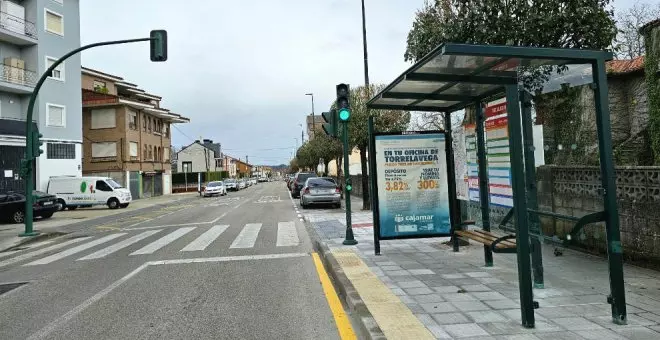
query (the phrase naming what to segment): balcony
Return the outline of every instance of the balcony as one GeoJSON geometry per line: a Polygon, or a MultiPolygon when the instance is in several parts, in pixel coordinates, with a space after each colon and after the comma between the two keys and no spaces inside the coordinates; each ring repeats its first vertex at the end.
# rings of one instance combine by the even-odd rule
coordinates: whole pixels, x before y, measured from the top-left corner
{"type": "Polygon", "coordinates": [[[32,93],[38,79],[36,72],[4,64],[0,64],[0,91],[21,94],[28,94],[32,93]]]}
{"type": "Polygon", "coordinates": [[[0,41],[5,41],[17,45],[26,46],[38,44],[36,27],[34,23],[20,18],[0,10],[0,41]]]}

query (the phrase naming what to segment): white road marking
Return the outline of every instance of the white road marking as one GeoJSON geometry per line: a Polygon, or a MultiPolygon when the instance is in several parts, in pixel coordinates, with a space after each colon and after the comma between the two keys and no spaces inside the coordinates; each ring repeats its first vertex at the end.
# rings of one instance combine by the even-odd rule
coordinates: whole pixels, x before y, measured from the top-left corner
{"type": "Polygon", "coordinates": [[[296,228],[295,223],[291,221],[291,222],[278,222],[278,228],[276,245],[277,247],[288,246],[296,246],[299,244],[299,240],[296,228]]]}
{"type": "Polygon", "coordinates": [[[102,258],[113,253],[129,246],[155,234],[162,230],[153,230],[151,231],[146,231],[124,240],[120,242],[102,249],[96,252],[81,258],[77,261],[86,260],[102,258]]]}
{"type": "Polygon", "coordinates": [[[254,247],[256,241],[260,230],[262,225],[261,223],[250,223],[246,224],[239,234],[230,246],[230,249],[235,248],[250,248],[254,247]]]}
{"type": "Polygon", "coordinates": [[[33,243],[29,244],[19,245],[19,247],[24,249],[20,249],[9,251],[7,251],[0,253],[0,258],[1,258],[13,255],[19,253],[21,253],[34,248],[38,248],[54,242],[54,240],[48,240],[46,241],[39,242],[37,243],[33,243]]]}
{"type": "Polygon", "coordinates": [[[184,227],[176,230],[164,236],[157,240],[130,254],[130,255],[134,255],[151,254],[156,251],[160,249],[170,243],[183,236],[194,229],[196,227],[184,227]]]}
{"type": "Polygon", "coordinates": [[[126,235],[126,233],[119,233],[115,234],[109,235],[89,242],[66,250],[26,264],[23,266],[41,265],[50,263],[83,251],[101,244],[112,240],[122,236],[126,235]]]}
{"type": "Polygon", "coordinates": [[[180,251],[199,251],[204,250],[218,237],[230,226],[227,225],[217,225],[212,227],[182,249],[180,251]]]}
{"type": "Polygon", "coordinates": [[[306,257],[310,254],[300,253],[288,253],[286,254],[252,255],[203,258],[181,259],[146,262],[125,276],[114,282],[104,289],[94,295],[60,317],[56,319],[43,328],[29,336],[26,340],[34,340],[46,338],[55,330],[64,325],[93,304],[106,296],[149,266],[176,264],[205,263],[256,260],[265,260],[306,257]]]}
{"type": "Polygon", "coordinates": [[[107,287],[91,297],[65,314],[58,318],[26,339],[30,340],[43,339],[60,326],[65,324],[91,305],[100,300],[121,285],[147,267],[150,263],[145,263],[125,276],[114,282],[107,287]]]}
{"type": "Polygon", "coordinates": [[[49,247],[37,250],[36,251],[20,255],[10,259],[0,262],[0,267],[2,267],[22,261],[28,259],[32,258],[51,251],[59,249],[72,244],[87,240],[91,238],[91,237],[87,237],[71,239],[67,241],[53,245],[49,247]]]}

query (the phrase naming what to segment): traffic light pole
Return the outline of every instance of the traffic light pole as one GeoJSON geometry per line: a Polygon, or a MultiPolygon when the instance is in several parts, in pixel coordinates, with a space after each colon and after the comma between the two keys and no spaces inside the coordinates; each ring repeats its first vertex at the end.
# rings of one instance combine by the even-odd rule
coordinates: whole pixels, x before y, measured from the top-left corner
{"type": "Polygon", "coordinates": [[[34,199],[33,195],[34,185],[34,175],[36,156],[33,149],[35,143],[33,134],[32,123],[33,112],[36,99],[39,91],[46,79],[52,74],[53,70],[68,58],[84,50],[100,46],[150,41],[153,38],[140,38],[138,39],[132,39],[102,42],[86,45],[71,51],[60,58],[56,61],[42,74],[35,87],[29,99],[26,121],[26,156],[24,164],[25,168],[23,173],[25,177],[25,216],[24,220],[25,224],[25,228],[24,233],[19,234],[19,236],[34,236],[40,233],[33,229],[33,207],[34,199]]]}
{"type": "Polygon", "coordinates": [[[343,147],[344,169],[344,179],[345,183],[344,187],[345,195],[346,227],[346,232],[345,239],[343,242],[344,245],[356,245],[358,242],[355,240],[352,228],[351,203],[350,194],[352,187],[350,178],[349,163],[349,154],[348,131],[348,123],[349,122],[345,121],[342,123],[343,127],[343,147]]]}

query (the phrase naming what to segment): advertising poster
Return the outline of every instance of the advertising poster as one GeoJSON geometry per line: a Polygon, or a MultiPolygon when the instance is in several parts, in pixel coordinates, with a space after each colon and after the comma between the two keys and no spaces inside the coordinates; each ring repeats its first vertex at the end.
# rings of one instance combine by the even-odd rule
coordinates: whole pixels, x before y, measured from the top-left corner
{"type": "Polygon", "coordinates": [[[501,99],[490,103],[486,106],[485,113],[487,118],[485,122],[487,159],[488,169],[490,200],[490,204],[509,208],[513,207],[513,195],[509,145],[508,124],[505,99],[501,99]]]}
{"type": "Polygon", "coordinates": [[[461,125],[460,127],[454,128],[452,132],[453,149],[454,153],[455,177],[457,199],[461,200],[468,200],[468,175],[466,147],[465,128],[461,125]]]}
{"type": "Polygon", "coordinates": [[[474,123],[464,126],[465,136],[465,145],[467,157],[466,156],[467,171],[467,175],[466,182],[467,180],[468,197],[469,201],[479,202],[479,192],[478,169],[477,147],[476,138],[476,132],[474,123]]]}
{"type": "Polygon", "coordinates": [[[430,134],[380,135],[375,136],[379,223],[381,238],[449,234],[451,229],[448,190],[448,181],[445,148],[445,136],[440,132],[430,134]]]}

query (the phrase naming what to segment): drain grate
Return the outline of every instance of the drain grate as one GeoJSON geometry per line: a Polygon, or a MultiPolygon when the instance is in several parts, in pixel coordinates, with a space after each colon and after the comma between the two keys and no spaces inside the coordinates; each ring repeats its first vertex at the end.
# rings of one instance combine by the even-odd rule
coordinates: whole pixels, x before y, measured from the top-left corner
{"type": "Polygon", "coordinates": [[[10,291],[28,283],[29,282],[18,282],[16,283],[0,284],[0,295],[4,294],[10,291]]]}

